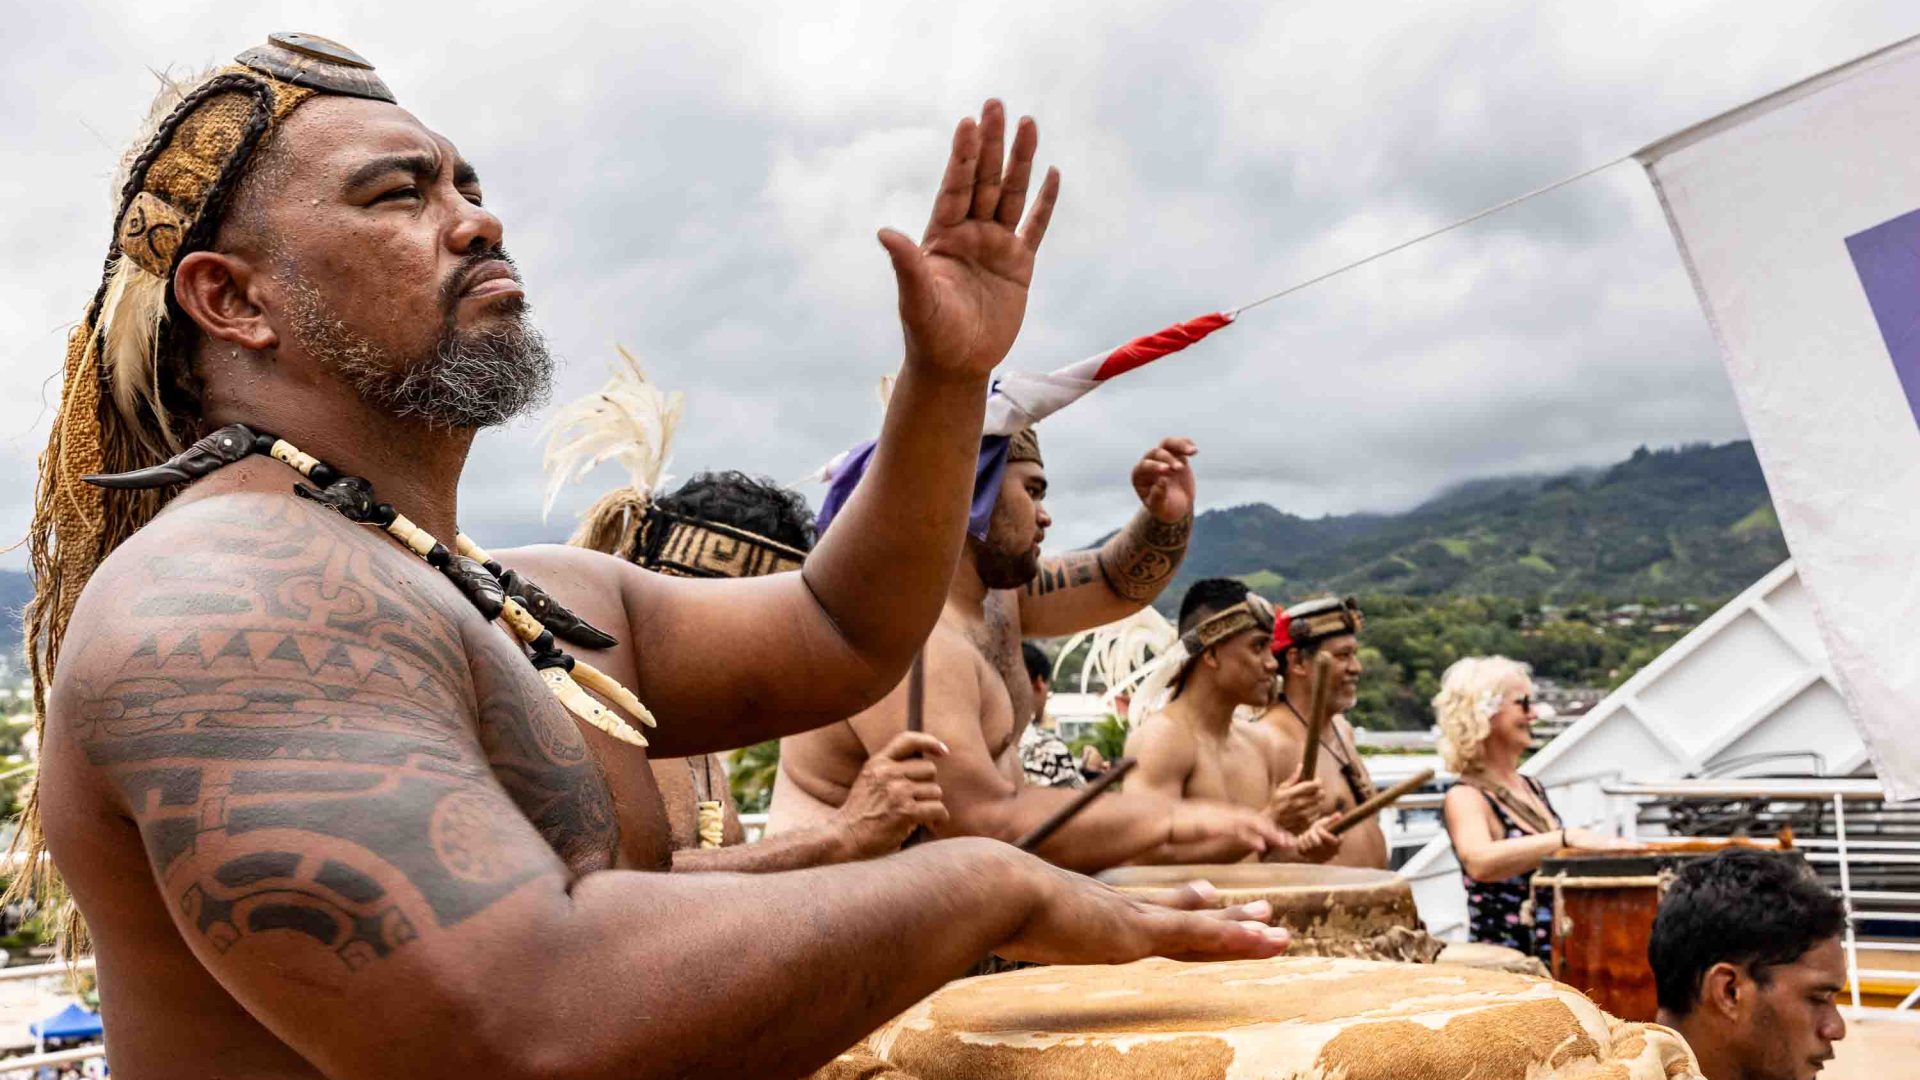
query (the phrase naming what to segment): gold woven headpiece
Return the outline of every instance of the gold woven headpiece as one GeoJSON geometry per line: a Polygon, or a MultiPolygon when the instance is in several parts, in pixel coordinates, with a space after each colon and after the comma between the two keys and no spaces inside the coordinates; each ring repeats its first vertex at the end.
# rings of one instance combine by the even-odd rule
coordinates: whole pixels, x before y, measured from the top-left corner
{"type": "Polygon", "coordinates": [[[1036,429],[1028,426],[1013,434],[1009,439],[1008,464],[1027,462],[1044,465],[1036,429]]]}

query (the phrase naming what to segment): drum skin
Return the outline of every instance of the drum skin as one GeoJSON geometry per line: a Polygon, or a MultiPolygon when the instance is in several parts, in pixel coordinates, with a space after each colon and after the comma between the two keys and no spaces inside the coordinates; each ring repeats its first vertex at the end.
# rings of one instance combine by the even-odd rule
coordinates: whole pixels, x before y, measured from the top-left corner
{"type": "Polygon", "coordinates": [[[1619,1023],[1579,994],[1545,979],[1450,965],[1382,963],[1341,958],[1285,958],[1191,965],[1156,959],[1118,967],[1047,967],[953,982],[871,1035],[858,1059],[845,1059],[821,1077],[841,1080],[1255,1080],[1698,1080],[1698,1066],[1679,1036],[1661,1027],[1619,1023]]]}
{"type": "Polygon", "coordinates": [[[1652,927],[1667,883],[1684,863],[1736,846],[1780,851],[1778,842],[1717,838],[1693,838],[1648,844],[1638,849],[1594,852],[1565,849],[1544,861],[1534,880],[1535,890],[1552,889],[1556,905],[1552,936],[1552,977],[1585,993],[1609,1013],[1629,1021],[1652,1021],[1657,1013],[1657,991],[1648,958],[1652,927]]]}
{"type": "Polygon", "coordinates": [[[1448,942],[1435,962],[1444,965],[1456,965],[1546,978],[1549,973],[1547,967],[1537,958],[1519,950],[1490,943],[1476,942],[1448,942]]]}
{"type": "Polygon", "coordinates": [[[1290,956],[1337,956],[1409,962],[1432,962],[1444,946],[1421,927],[1410,883],[1394,872],[1362,868],[1297,864],[1222,864],[1121,867],[1101,873],[1098,879],[1125,892],[1148,894],[1177,888],[1198,878],[1208,881],[1218,890],[1223,906],[1265,900],[1273,905],[1276,924],[1290,929],[1294,939],[1290,956]]]}

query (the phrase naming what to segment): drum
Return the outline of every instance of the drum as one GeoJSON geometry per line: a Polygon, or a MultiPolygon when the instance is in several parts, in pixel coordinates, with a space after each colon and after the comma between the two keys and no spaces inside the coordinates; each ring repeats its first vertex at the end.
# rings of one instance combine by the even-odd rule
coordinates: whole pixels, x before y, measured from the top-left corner
{"type": "Polygon", "coordinates": [[[1099,874],[1099,879],[1124,891],[1140,893],[1164,892],[1201,878],[1214,884],[1225,906],[1267,900],[1275,910],[1275,924],[1287,927],[1295,937],[1289,956],[1336,956],[1424,963],[1433,961],[1444,945],[1425,931],[1418,917],[1410,882],[1393,872],[1363,868],[1293,864],[1240,863],[1236,864],[1121,867],[1099,874]]]}
{"type": "Polygon", "coordinates": [[[1734,846],[1781,850],[1780,842],[1737,838],[1692,838],[1653,842],[1636,849],[1599,852],[1565,849],[1545,860],[1533,880],[1534,891],[1553,891],[1552,977],[1589,994],[1602,1008],[1628,1021],[1652,1021],[1657,1013],[1656,989],[1647,954],[1654,919],[1668,883],[1683,864],[1734,846]]]}
{"type": "Polygon", "coordinates": [[[1533,1080],[1550,1075],[1561,1080],[1698,1080],[1698,1067],[1682,1040],[1666,1029],[1618,1022],[1579,994],[1546,980],[1466,967],[1384,963],[1341,958],[1286,958],[1191,965],[1156,959],[1118,967],[1047,967],[953,982],[874,1033],[865,1044],[872,1055],[899,1072],[852,1075],[922,1080],[1165,1080],[1225,1080],[1229,1077],[1337,1077],[1350,1080],[1533,1080]]]}
{"type": "Polygon", "coordinates": [[[1537,958],[1521,951],[1496,944],[1477,942],[1448,942],[1435,962],[1444,965],[1456,965],[1537,977],[1548,977],[1548,968],[1537,958]]]}

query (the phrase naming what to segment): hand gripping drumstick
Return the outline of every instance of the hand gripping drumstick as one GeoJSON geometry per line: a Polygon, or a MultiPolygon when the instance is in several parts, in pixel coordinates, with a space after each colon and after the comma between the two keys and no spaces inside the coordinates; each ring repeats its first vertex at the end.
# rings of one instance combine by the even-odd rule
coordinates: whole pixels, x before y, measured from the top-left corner
{"type": "Polygon", "coordinates": [[[1429,782],[1435,776],[1435,770],[1428,768],[1373,796],[1354,808],[1331,826],[1331,833],[1340,835],[1381,811],[1394,802],[1429,782]]]}
{"type": "Polygon", "coordinates": [[[1123,756],[1114,762],[1108,770],[1079,792],[1075,798],[1017,841],[1016,845],[1021,851],[1032,852],[1083,810],[1107,788],[1115,783],[1137,765],[1137,759],[1123,756]]]}
{"type": "Polygon", "coordinates": [[[1332,709],[1332,690],[1335,677],[1333,658],[1324,653],[1316,654],[1311,692],[1310,716],[1306,718],[1307,724],[1306,740],[1300,768],[1300,782],[1312,780],[1316,771],[1322,732],[1330,720],[1332,709]]]}

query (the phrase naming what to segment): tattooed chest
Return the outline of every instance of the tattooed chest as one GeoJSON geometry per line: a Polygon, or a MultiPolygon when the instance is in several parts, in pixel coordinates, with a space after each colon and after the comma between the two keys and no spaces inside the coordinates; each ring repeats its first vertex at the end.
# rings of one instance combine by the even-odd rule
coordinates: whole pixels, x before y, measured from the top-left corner
{"type": "Polygon", "coordinates": [[[619,836],[607,783],[575,724],[539,681],[526,662],[503,640],[498,647],[484,646],[471,656],[478,704],[478,734],[492,772],[519,809],[575,874],[611,867],[619,836]]]}

